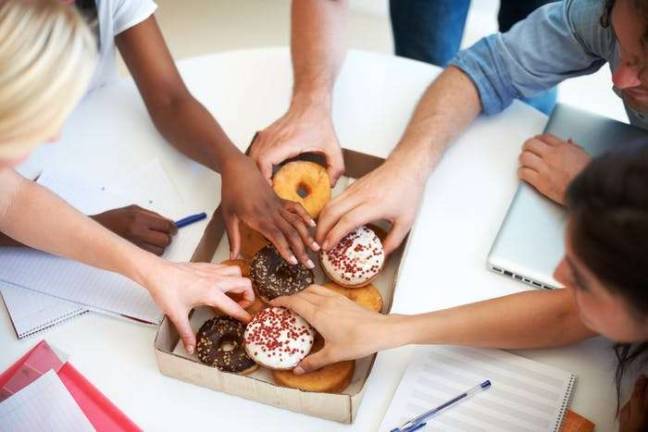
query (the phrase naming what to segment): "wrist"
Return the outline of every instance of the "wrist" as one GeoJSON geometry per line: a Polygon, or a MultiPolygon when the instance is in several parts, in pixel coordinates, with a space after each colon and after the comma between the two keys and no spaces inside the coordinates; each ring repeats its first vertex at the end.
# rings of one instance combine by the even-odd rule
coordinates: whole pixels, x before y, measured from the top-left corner
{"type": "Polygon", "coordinates": [[[164,262],[162,259],[148,252],[136,247],[133,247],[136,251],[135,255],[126,260],[127,266],[127,276],[134,281],[149,291],[151,291],[152,284],[150,282],[156,275],[160,274],[160,267],[164,262]]]}
{"type": "Polygon", "coordinates": [[[384,335],[379,350],[385,350],[399,347],[411,344],[416,343],[413,333],[415,332],[413,328],[414,322],[413,317],[408,315],[394,314],[388,315],[381,315],[382,320],[376,327],[376,334],[380,334],[384,335]]]}
{"type": "Polygon", "coordinates": [[[317,89],[296,90],[293,94],[289,110],[295,112],[306,112],[310,111],[330,114],[332,105],[332,96],[329,89],[321,88],[315,88],[317,89]]]}

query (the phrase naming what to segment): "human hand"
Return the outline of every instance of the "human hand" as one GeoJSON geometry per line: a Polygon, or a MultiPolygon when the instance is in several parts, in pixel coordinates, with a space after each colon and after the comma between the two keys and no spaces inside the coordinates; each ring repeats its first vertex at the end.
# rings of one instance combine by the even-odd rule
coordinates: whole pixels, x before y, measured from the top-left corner
{"type": "Polygon", "coordinates": [[[586,167],[592,158],[581,147],[570,140],[564,141],[550,134],[544,134],[531,138],[525,142],[519,159],[518,177],[534,187],[541,193],[557,203],[564,205],[566,189],[574,178],[586,167]]]}
{"type": "Polygon", "coordinates": [[[241,242],[239,226],[243,222],[260,233],[273,243],[284,259],[293,264],[297,264],[297,260],[309,268],[314,268],[314,264],[307,254],[305,245],[314,251],[318,251],[319,247],[308,229],[316,224],[299,203],[280,199],[260,174],[253,160],[246,156],[241,155],[227,162],[222,171],[222,202],[223,214],[230,243],[230,254],[232,259],[239,256],[241,242]]]}
{"type": "Polygon", "coordinates": [[[196,343],[195,336],[188,321],[188,315],[192,308],[202,305],[211,306],[234,318],[247,323],[251,317],[244,309],[252,304],[255,299],[250,279],[241,277],[240,268],[236,266],[202,263],[174,263],[158,259],[144,277],[143,284],[149,291],[155,302],[174,324],[187,351],[192,354],[196,343]],[[242,296],[242,300],[237,303],[225,294],[232,293],[242,296]]]}
{"type": "Polygon", "coordinates": [[[136,205],[128,206],[111,210],[90,217],[110,230],[140,247],[159,256],[163,254],[167,246],[171,244],[173,236],[178,232],[174,222],[152,211],[140,207],[136,205]]]}
{"type": "Polygon", "coordinates": [[[388,159],[384,164],[365,176],[359,179],[340,195],[330,201],[320,214],[315,238],[325,251],[336,245],[343,236],[359,226],[382,219],[388,219],[392,225],[389,233],[383,243],[385,253],[389,254],[399,246],[414,222],[420,203],[425,185],[425,178],[402,161],[393,161],[388,159]]]}
{"type": "Polygon", "coordinates": [[[320,350],[304,358],[294,370],[294,374],[303,374],[340,361],[360,358],[387,347],[386,342],[389,338],[389,332],[384,331],[390,317],[371,311],[358,305],[347,298],[321,286],[312,285],[299,293],[291,296],[279,297],[271,301],[271,305],[285,307],[290,309],[301,316],[315,328],[325,340],[325,346],[320,350]]]}
{"type": "Polygon", "coordinates": [[[630,399],[622,408],[619,414],[619,432],[645,432],[648,428],[648,377],[642,375],[635,383],[634,389],[630,399]]]}
{"type": "Polygon", "coordinates": [[[333,187],[344,171],[344,162],[341,149],[334,129],[330,113],[325,107],[310,107],[306,108],[292,107],[287,113],[258,134],[251,148],[250,155],[256,162],[263,176],[269,183],[271,180],[273,167],[290,158],[309,152],[324,154],[326,160],[328,173],[333,187]]]}

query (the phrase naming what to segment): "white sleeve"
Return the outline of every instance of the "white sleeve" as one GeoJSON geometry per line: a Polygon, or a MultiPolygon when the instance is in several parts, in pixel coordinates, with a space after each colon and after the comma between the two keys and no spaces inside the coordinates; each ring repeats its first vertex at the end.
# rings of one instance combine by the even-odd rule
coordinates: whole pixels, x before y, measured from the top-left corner
{"type": "Polygon", "coordinates": [[[157,8],[157,4],[152,0],[115,0],[113,4],[112,19],[113,17],[113,35],[115,36],[128,29],[140,23],[154,14],[157,8]]]}

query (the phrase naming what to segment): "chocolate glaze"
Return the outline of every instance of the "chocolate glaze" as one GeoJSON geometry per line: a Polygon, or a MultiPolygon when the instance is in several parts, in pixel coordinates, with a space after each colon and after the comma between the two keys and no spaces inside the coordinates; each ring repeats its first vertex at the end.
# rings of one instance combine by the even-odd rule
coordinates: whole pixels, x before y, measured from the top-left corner
{"type": "Polygon", "coordinates": [[[273,245],[268,245],[261,249],[254,257],[251,264],[251,268],[250,277],[252,281],[253,287],[257,294],[266,300],[271,300],[277,297],[285,295],[291,295],[299,292],[314,283],[314,275],[311,270],[300,264],[293,265],[284,260],[273,245]]]}
{"type": "Polygon", "coordinates": [[[203,363],[223,371],[232,372],[241,372],[255,366],[255,362],[246,353],[243,342],[245,328],[244,324],[230,317],[214,317],[203,324],[197,334],[197,340],[196,351],[198,359],[203,363]],[[233,347],[231,350],[225,350],[222,345],[226,342],[233,347]]]}

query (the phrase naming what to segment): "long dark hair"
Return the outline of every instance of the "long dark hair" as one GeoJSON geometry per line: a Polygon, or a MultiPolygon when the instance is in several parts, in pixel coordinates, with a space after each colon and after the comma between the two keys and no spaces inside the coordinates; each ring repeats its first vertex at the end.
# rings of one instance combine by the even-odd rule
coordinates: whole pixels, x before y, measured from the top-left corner
{"type": "MultiPolygon", "coordinates": [[[[624,299],[634,317],[648,326],[648,147],[642,149],[611,154],[594,159],[582,173],[572,182],[567,192],[567,203],[571,221],[570,232],[574,252],[591,272],[602,282],[610,292],[624,299]]],[[[622,378],[629,365],[638,360],[641,368],[648,362],[648,341],[635,344],[616,344],[614,348],[618,361],[615,378],[617,395],[617,401],[620,401],[622,378]]]]}

